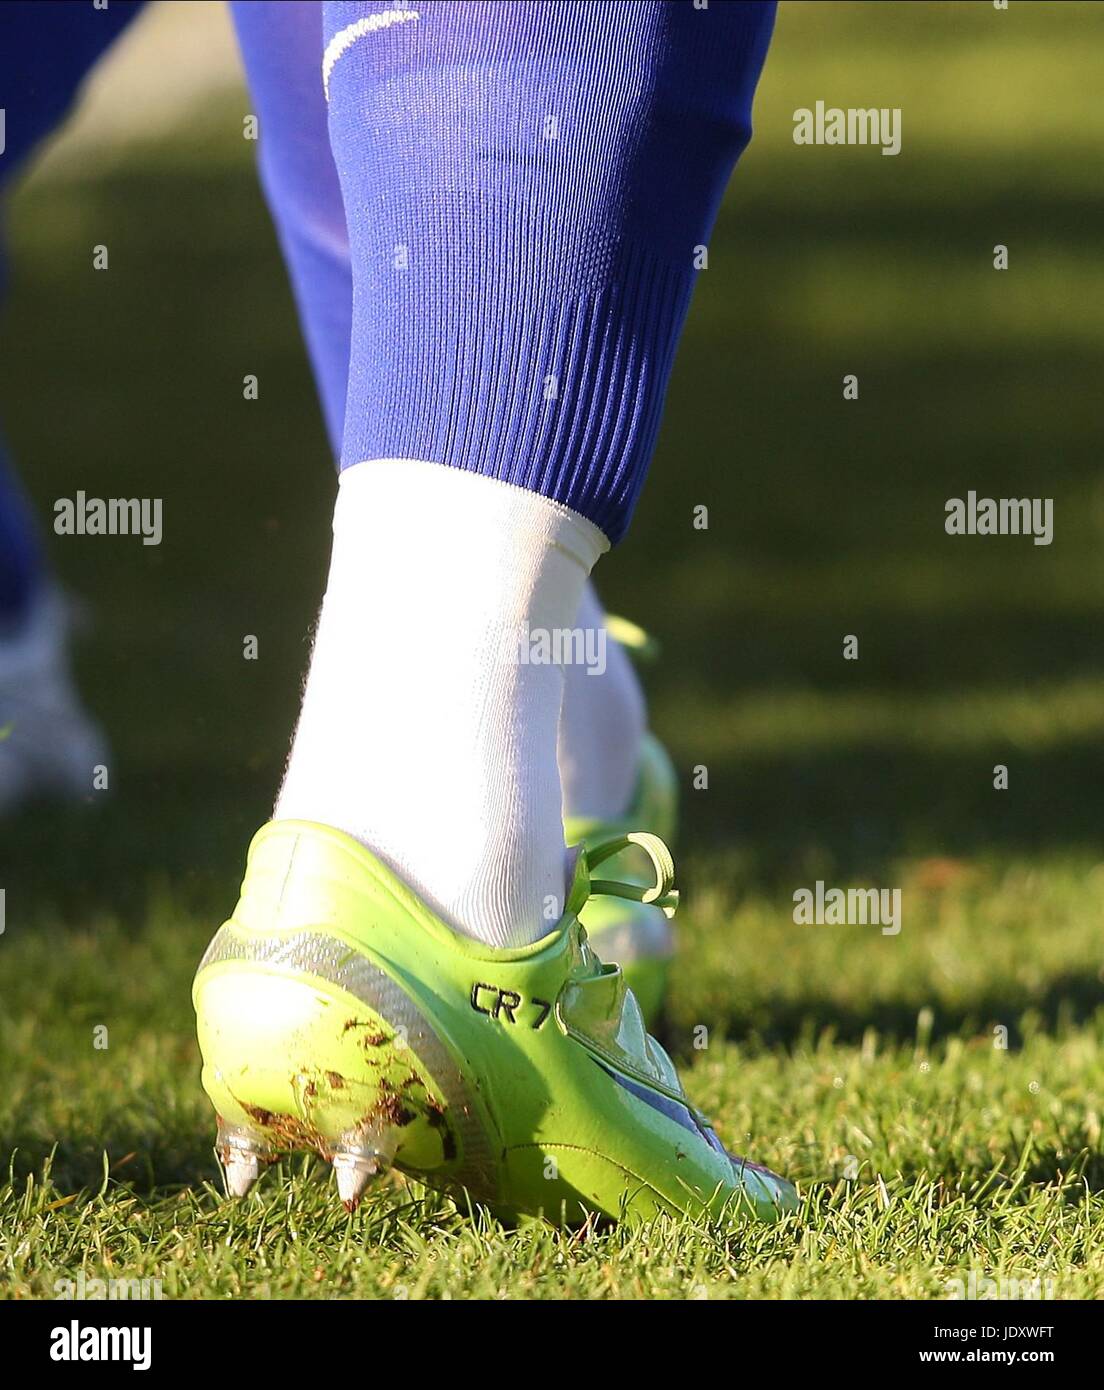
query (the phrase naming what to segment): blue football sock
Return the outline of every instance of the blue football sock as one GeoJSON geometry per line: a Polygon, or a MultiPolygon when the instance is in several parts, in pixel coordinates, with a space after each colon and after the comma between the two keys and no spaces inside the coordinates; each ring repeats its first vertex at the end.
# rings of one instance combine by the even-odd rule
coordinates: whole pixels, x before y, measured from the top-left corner
{"type": "Polygon", "coordinates": [[[259,129],[259,160],[261,180],[288,269],[335,459],[340,456],[349,365],[352,307],[352,276],[342,194],[329,143],[327,113],[322,84],[322,7],[316,0],[235,0],[231,7],[259,129]]]}
{"type": "Polygon", "coordinates": [[[650,457],[672,360],[703,248],[733,163],[750,136],[750,104],[772,30],[774,5],[728,1],[699,8],[686,0],[595,0],[589,3],[410,0],[410,4],[326,3],[323,10],[330,138],[344,196],[354,283],[351,359],[342,462],[403,457],[446,464],[522,485],[579,511],[615,541],[624,533],[650,457]]]}

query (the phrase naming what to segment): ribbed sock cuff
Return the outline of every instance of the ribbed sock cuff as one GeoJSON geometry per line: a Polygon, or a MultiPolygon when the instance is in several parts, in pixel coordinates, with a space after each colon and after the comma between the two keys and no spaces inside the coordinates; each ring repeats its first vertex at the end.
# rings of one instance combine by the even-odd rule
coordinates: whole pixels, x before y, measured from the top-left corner
{"type": "Polygon", "coordinates": [[[673,268],[644,249],[620,247],[586,278],[594,287],[564,293],[564,279],[540,265],[541,257],[556,256],[556,236],[536,233],[528,212],[482,209],[477,226],[487,230],[488,245],[482,246],[467,209],[439,209],[431,243],[439,254],[372,280],[378,309],[354,350],[350,398],[357,406],[347,421],[343,463],[381,457],[428,459],[518,485],[561,503],[590,520],[614,543],[624,534],[654,446],[673,357],[693,286],[693,270],[673,268]],[[495,257],[507,243],[523,261],[506,277],[494,273],[495,257]],[[440,247],[465,248],[446,256],[440,247]]]}

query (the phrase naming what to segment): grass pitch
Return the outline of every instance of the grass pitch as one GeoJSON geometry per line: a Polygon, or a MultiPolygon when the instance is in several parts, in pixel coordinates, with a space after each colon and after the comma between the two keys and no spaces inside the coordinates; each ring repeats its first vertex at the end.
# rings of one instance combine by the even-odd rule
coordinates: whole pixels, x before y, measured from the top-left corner
{"type": "Polygon", "coordinates": [[[798,1179],[806,1204],[799,1217],[725,1238],[690,1223],[576,1236],[474,1223],[415,1186],[391,1182],[348,1219],[317,1162],[285,1163],[242,1205],[220,1201],[187,992],[196,960],[232,901],[248,836],[267,814],[284,755],[324,568],[333,480],[289,295],[241,134],[242,101],[83,175],[28,183],[11,207],[14,276],[2,397],[8,438],[42,512],[73,492],[164,497],[165,543],[50,539],[61,577],[88,601],[92,627],[79,652],[81,684],[115,740],[111,792],[86,811],[39,810],[4,828],[0,1134],[8,1180],[0,1189],[0,1292],[49,1299],[66,1278],[158,1279],[164,1297],[936,1298],[987,1279],[1067,1299],[1104,1292],[1104,981],[1101,977],[1104,501],[1096,442],[1104,340],[1097,86],[1088,67],[1104,36],[1104,10],[1094,5],[784,5],[757,107],[757,133],[722,213],[679,360],[654,472],[629,543],[602,564],[605,599],[658,634],[666,657],[648,676],[655,722],[685,773],[682,948],[672,991],[669,1034],[691,1090],[732,1145],[798,1179]],[[902,154],[793,146],[792,111],[816,102],[902,107],[902,154]],[[973,487],[980,495],[1053,497],[1055,544],[946,536],[943,503],[973,487]],[[793,925],[792,892],[816,882],[901,888],[903,929],[793,925]],[[111,271],[92,273],[91,246],[110,245],[111,271]],[[842,402],[843,374],[859,375],[859,401],[842,402]],[[260,377],[259,401],[242,400],[243,374],[260,377]],[[691,508],[709,505],[710,530],[693,530],[691,508]],[[1010,247],[1010,270],[992,269],[994,244],[1010,247]],[[859,636],[859,661],[842,660],[844,635],[859,636]],[[241,660],[245,635],[258,637],[260,660],[241,660]],[[696,765],[708,767],[709,790],[690,789],[696,765]]]}

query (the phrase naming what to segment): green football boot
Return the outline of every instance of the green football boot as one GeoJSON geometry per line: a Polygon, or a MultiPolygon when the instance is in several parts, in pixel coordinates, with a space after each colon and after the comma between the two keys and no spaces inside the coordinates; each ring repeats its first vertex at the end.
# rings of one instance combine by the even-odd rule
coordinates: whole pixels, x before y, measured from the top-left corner
{"type": "Polygon", "coordinates": [[[214,938],[199,968],[193,989],[206,1089],[218,1115],[218,1152],[230,1194],[246,1194],[265,1165],[287,1151],[313,1149],[333,1164],[340,1197],[352,1211],[369,1181],[391,1166],[459,1200],[482,1202],[504,1215],[534,1214],[574,1226],[591,1214],[644,1220],[657,1213],[772,1218],[796,1206],[794,1187],[758,1165],[729,1156],[706,1119],[689,1103],[666,1052],[649,1036],[620,968],[600,963],[578,918],[585,904],[606,893],[674,911],[673,866],[663,843],[647,833],[633,836],[655,870],[649,886],[592,878],[595,869],[625,852],[625,838],[579,850],[565,912],[556,927],[534,944],[516,949],[491,948],[455,932],[369,851],[343,833],[313,823],[286,821],[267,824],[253,840],[239,904],[214,938]]]}
{"type": "MultiPolygon", "coordinates": [[[[621,897],[604,896],[591,898],[582,910],[582,921],[593,947],[602,960],[617,962],[638,1002],[648,1025],[654,1027],[662,1011],[674,942],[667,916],[655,904],[621,897]]],[[[639,826],[669,844],[674,841],[677,816],[677,778],[664,746],[649,732],[642,742],[637,783],[632,802],[623,822],[566,817],[564,823],[566,843],[594,846],[623,836],[639,826]]],[[[619,879],[646,887],[654,878],[648,857],[637,845],[631,844],[608,864],[606,872],[619,879]]]]}

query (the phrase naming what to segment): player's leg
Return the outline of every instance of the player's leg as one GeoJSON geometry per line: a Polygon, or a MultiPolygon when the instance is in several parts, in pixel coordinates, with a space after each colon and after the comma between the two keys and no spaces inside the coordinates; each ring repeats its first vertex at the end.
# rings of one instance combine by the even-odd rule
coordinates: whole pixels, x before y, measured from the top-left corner
{"type": "MultiPolygon", "coordinates": [[[[288,267],[335,457],[340,457],[352,329],[352,270],[342,193],[329,142],[321,69],[323,46],[321,5],[310,0],[252,1],[231,6],[260,129],[259,158],[262,182],[288,267]]],[[[589,634],[597,634],[602,663],[567,663],[558,744],[565,816],[574,821],[609,823],[623,818],[631,807],[644,771],[645,709],[639,682],[621,644],[607,640],[602,609],[589,583],[575,624],[589,634]]]]}
{"type": "MultiPolygon", "coordinates": [[[[380,419],[380,400],[386,398],[392,402],[383,411],[395,416],[396,391],[400,403],[399,412],[411,420],[419,420],[422,428],[438,428],[445,431],[467,431],[467,442],[453,438],[445,446],[446,452],[467,449],[470,453],[475,449],[503,453],[503,448],[514,450],[521,459],[509,465],[514,471],[506,470],[514,482],[518,480],[520,467],[536,471],[553,466],[552,457],[537,457],[543,448],[548,455],[555,455],[555,449],[574,451],[577,457],[585,457],[590,464],[591,450],[600,453],[610,445],[602,436],[602,427],[614,431],[613,449],[636,446],[651,430],[653,421],[641,414],[628,420],[626,435],[632,442],[627,447],[623,440],[615,437],[620,423],[614,418],[601,419],[601,402],[575,402],[574,407],[580,418],[587,415],[587,425],[595,431],[589,442],[579,430],[577,439],[570,439],[571,427],[561,428],[558,436],[552,434],[552,426],[549,421],[570,417],[570,407],[560,407],[558,400],[558,382],[551,370],[533,383],[539,389],[543,411],[532,412],[523,427],[538,431],[546,427],[550,433],[534,449],[530,441],[505,441],[489,436],[484,420],[475,417],[488,399],[487,393],[482,393],[476,377],[487,377],[495,390],[501,393],[503,381],[513,386],[512,368],[504,356],[496,363],[490,352],[482,354],[482,347],[489,346],[494,353],[495,343],[473,342],[463,351],[467,353],[466,364],[455,373],[451,382],[442,382],[435,363],[427,359],[413,365],[402,359],[410,345],[402,342],[402,334],[410,335],[410,322],[413,316],[402,309],[404,304],[416,303],[418,316],[435,317],[435,328],[438,332],[438,352],[448,353],[452,344],[459,340],[464,331],[463,314],[467,312],[456,293],[475,291],[489,301],[481,305],[484,322],[496,322],[496,311],[486,292],[512,294],[517,283],[528,271],[513,271],[513,278],[497,276],[492,266],[473,273],[473,283],[467,287],[461,284],[451,286],[445,285],[445,277],[449,274],[456,275],[457,267],[445,268],[445,275],[438,283],[442,290],[437,302],[432,302],[432,290],[428,296],[418,294],[417,287],[427,276],[427,264],[406,264],[407,245],[398,239],[390,246],[381,246],[378,240],[373,249],[378,273],[371,282],[364,282],[364,308],[362,316],[365,330],[356,336],[360,351],[353,354],[352,382],[366,380],[378,397],[370,402],[358,404],[349,416],[363,430],[365,421],[371,421],[371,428],[386,428],[380,419]],[[438,410],[438,420],[434,422],[434,403],[448,398],[448,392],[456,392],[463,404],[459,412],[460,418],[447,418],[438,410]],[[381,380],[389,373],[402,373],[403,382],[385,382],[381,380]],[[412,393],[428,390],[432,396],[423,402],[412,399],[412,393]],[[396,300],[396,288],[401,285],[409,286],[410,292],[400,291],[400,299],[396,300]],[[381,326],[386,340],[382,342],[378,330],[381,326]],[[449,295],[453,295],[452,306],[445,302],[449,295]],[[431,389],[424,385],[432,378],[431,389]],[[423,385],[419,385],[419,378],[424,378],[423,385]],[[469,379],[464,379],[464,373],[469,374],[469,379]],[[477,283],[481,273],[482,284],[477,283]]],[[[306,745],[312,737],[318,739],[318,748],[311,749],[304,746],[293,755],[288,781],[279,811],[284,816],[296,809],[301,813],[311,812],[316,816],[323,802],[328,811],[328,819],[335,820],[347,827],[356,827],[359,837],[381,848],[388,848],[393,863],[403,863],[408,871],[411,867],[406,861],[403,845],[425,833],[424,812],[417,803],[416,796],[407,795],[406,801],[410,803],[406,815],[407,825],[403,827],[400,807],[399,788],[408,781],[402,766],[403,750],[403,739],[399,738],[392,752],[397,766],[392,768],[376,766],[370,782],[375,791],[367,795],[359,788],[360,778],[346,778],[342,781],[334,780],[335,760],[343,760],[343,751],[334,742],[334,722],[330,718],[330,702],[324,693],[320,703],[321,717],[311,717],[311,709],[317,702],[312,699],[318,687],[328,688],[332,683],[350,691],[356,683],[347,679],[340,662],[333,664],[325,662],[325,633],[333,624],[324,619],[320,637],[320,652],[316,664],[316,678],[312,681],[300,735],[300,745],[306,745]],[[350,801],[355,801],[357,805],[335,805],[342,794],[350,801]],[[323,675],[329,668],[337,673],[330,682],[323,675]],[[330,743],[330,752],[324,752],[327,739],[330,743]]],[[[503,862],[503,845],[488,845],[484,838],[485,831],[474,821],[469,821],[471,837],[479,839],[488,860],[502,867],[503,876],[528,903],[531,917],[531,905],[548,897],[547,887],[558,875],[558,868],[553,861],[551,853],[546,853],[536,865],[530,865],[530,872],[523,874],[509,872],[509,862],[503,862]]],[[[380,178],[383,197],[391,197],[396,177],[395,163],[386,168],[387,160],[383,160],[381,167],[368,171],[360,181],[360,194],[367,198],[367,207],[374,203],[373,178],[380,178]]],[[[470,892],[471,873],[460,873],[460,885],[452,884],[447,888],[433,880],[443,876],[451,870],[442,869],[441,876],[437,876],[430,868],[419,884],[442,904],[448,902],[449,895],[458,892],[470,892]]],[[[534,817],[545,827],[552,821],[549,811],[554,795],[551,776],[544,776],[545,796],[524,796],[523,801],[534,817]]],[[[541,137],[545,158],[565,146],[565,140],[570,140],[570,134],[561,139],[555,123],[565,118],[565,113],[548,112],[541,115],[549,119],[541,129],[541,137]]],[[[408,694],[395,691],[388,694],[387,684],[374,677],[370,687],[382,707],[412,710],[408,694]]],[[[360,455],[377,455],[382,445],[377,439],[356,438],[351,442],[346,439],[346,464],[360,455]]],[[[649,342],[647,346],[651,350],[643,364],[629,364],[627,371],[640,370],[643,378],[662,373],[667,369],[658,359],[654,343],[649,342]]],[[[506,402],[502,410],[498,410],[499,426],[504,431],[512,430],[517,422],[517,403],[506,402]]],[[[626,284],[636,285],[634,279],[642,274],[642,264],[629,258],[619,272],[626,284]]],[[[692,272],[689,260],[681,278],[681,286],[675,286],[669,296],[670,303],[687,290],[692,272]]],[[[548,842],[548,835],[539,832],[533,836],[521,830],[513,844],[520,845],[548,842]]],[[[402,444],[403,457],[418,448],[424,453],[432,453],[435,449],[408,437],[402,444]]],[[[519,914],[516,901],[500,902],[496,909],[515,923],[519,914]]],[[[603,387],[600,373],[608,368],[610,361],[616,361],[616,346],[609,350],[605,366],[599,360],[596,387],[601,394],[603,387]]],[[[453,809],[442,799],[438,806],[442,824],[453,819],[453,809]]],[[[377,11],[377,15],[394,29],[393,16],[407,12],[392,9],[377,11]]],[[[409,680],[420,681],[417,663],[402,663],[409,680]]],[[[459,731],[441,727],[439,731],[439,744],[441,748],[459,731]]],[[[480,817],[481,823],[498,823],[499,818],[493,805],[480,817]]],[[[645,332],[651,332],[659,323],[663,310],[659,310],[644,324],[645,332]]],[[[624,474],[631,474],[631,467],[624,470],[623,459],[609,465],[611,475],[622,469],[624,474]]],[[[384,29],[380,28],[367,41],[371,43],[388,43],[390,38],[381,38],[384,29]]],[[[474,745],[471,754],[473,761],[481,765],[485,752],[474,745]]],[[[637,311],[646,319],[652,308],[641,309],[645,296],[637,295],[637,311]]],[[[469,858],[470,845],[456,848],[457,858],[469,858]]],[[[467,614],[473,612],[473,607],[456,594],[457,602],[467,614]]],[[[646,410],[656,397],[656,393],[642,392],[646,410]]],[[[566,626],[570,627],[574,620],[573,613],[559,612],[566,626]]],[[[404,216],[413,211],[414,215],[424,214],[424,208],[407,206],[404,216]]],[[[457,240],[450,229],[438,229],[438,235],[457,240]]],[[[541,300],[541,291],[537,288],[529,292],[535,304],[541,300]]],[[[391,150],[391,160],[402,161],[403,155],[399,150],[391,150]]],[[[550,245],[543,254],[555,257],[556,245],[550,245]]],[[[541,785],[539,778],[530,776],[530,788],[541,785]]],[[[542,683],[534,677],[526,682],[531,688],[542,683]]],[[[474,24],[483,24],[486,14],[470,20],[474,24]]],[[[401,228],[391,228],[397,239],[404,235],[401,228]]],[[[406,18],[398,24],[417,24],[417,19],[406,18]]],[[[522,7],[531,14],[538,14],[539,7],[522,7]]],[[[565,392],[573,391],[574,385],[565,380],[565,392]]],[[[341,653],[348,653],[349,645],[341,642],[341,653]]],[[[553,291],[550,285],[546,292],[550,304],[553,291]]],[[[460,461],[459,467],[471,467],[470,461],[460,461]]],[[[595,315],[601,320],[603,311],[600,305],[595,315]]],[[[628,330],[632,335],[637,329],[638,325],[634,323],[628,330]]],[[[374,21],[374,15],[368,12],[366,21],[374,21]]],[[[550,680],[547,686],[554,696],[555,691],[550,680]]],[[[368,574],[363,574],[361,582],[369,582],[368,574]]],[[[656,289],[654,282],[648,281],[649,289],[656,289]]],[[[659,330],[661,336],[667,330],[664,324],[659,330]]],[[[416,178],[418,172],[412,170],[409,177],[416,178]]],[[[530,371],[537,371],[537,364],[531,364],[530,371]]],[[[670,288],[664,285],[659,297],[670,288]]],[[[381,564],[381,555],[377,550],[377,562],[381,564]]],[[[530,277],[539,282],[539,273],[530,277]]],[[[353,217],[359,214],[359,210],[353,209],[353,217]]],[[[445,360],[443,355],[440,363],[444,366],[445,360]]],[[[528,231],[526,235],[533,236],[533,231],[528,231]]],[[[487,13],[500,14],[495,10],[487,13]]],[[[576,477],[576,486],[581,484],[576,477]]],[[[401,685],[397,679],[393,684],[401,685]]],[[[356,227],[352,232],[356,237],[356,227]]],[[[446,365],[445,370],[453,370],[446,365]]],[[[489,472],[494,473],[494,465],[489,472]]]]}
{"type": "Polygon", "coordinates": [[[640,837],[656,879],[649,890],[591,877],[626,842],[620,838],[565,865],[556,741],[563,680],[547,644],[575,624],[588,572],[609,542],[623,535],[650,456],[670,364],[692,287],[695,248],[705,240],[732,163],[749,134],[749,107],[774,15],[765,5],[423,3],[325,6],[331,140],[345,198],[354,282],[351,363],[332,565],[296,738],[274,821],[255,838],[239,908],[214,941],[195,983],[207,1087],[219,1111],[231,1190],[244,1191],[273,1151],[308,1144],[333,1157],[343,1197],[354,1201],[369,1174],[390,1159],[432,1183],[518,1208],[555,1212],[697,1210],[746,1202],[764,1216],[792,1202],[792,1190],[774,1176],[728,1158],[705,1119],[688,1105],[667,1055],[648,1037],[620,975],[595,960],[577,923],[588,897],[611,892],[671,906],[671,862],[655,837],[640,837]]]}
{"type": "MultiPolygon", "coordinates": [[[[0,454],[0,730],[0,811],[10,809],[30,794],[90,794],[94,765],[104,757],[100,735],[82,710],[68,671],[66,607],[52,582],[33,515],[8,459],[0,454]]],[[[53,129],[65,113],[85,73],[141,8],[137,3],[114,3],[106,10],[68,1],[63,3],[8,3],[0,7],[0,110],[3,114],[3,138],[0,142],[0,197],[4,196],[36,144],[53,129]]],[[[0,264],[0,283],[6,276],[0,264]]]]}

